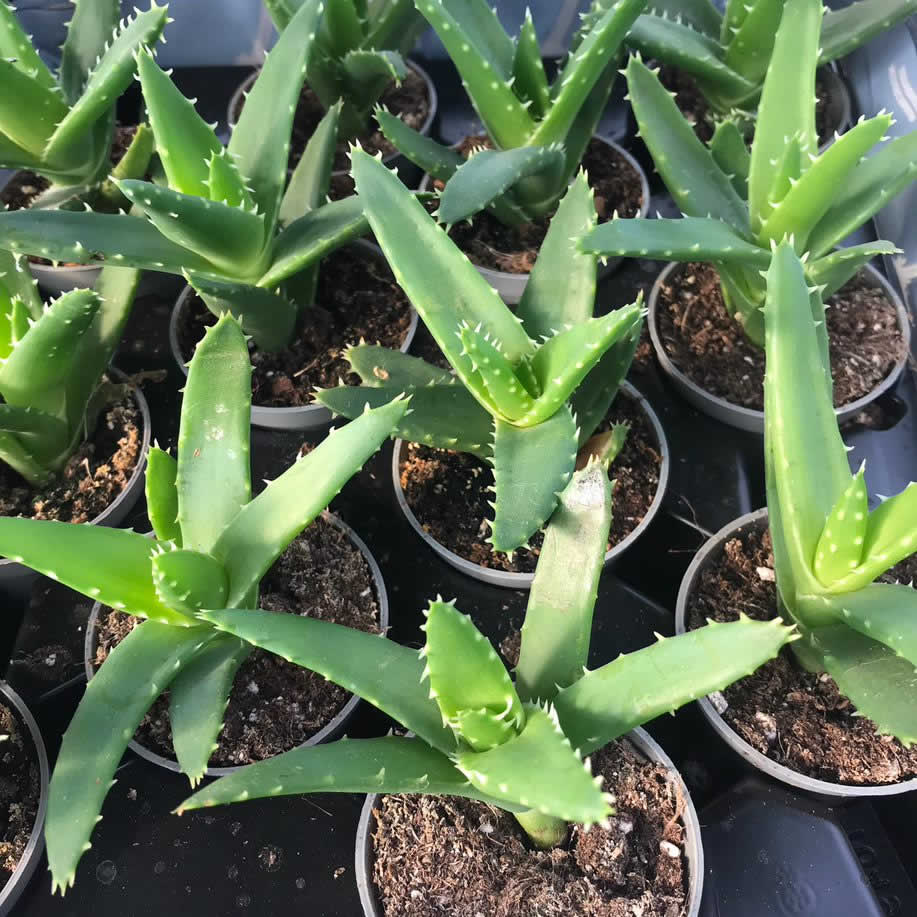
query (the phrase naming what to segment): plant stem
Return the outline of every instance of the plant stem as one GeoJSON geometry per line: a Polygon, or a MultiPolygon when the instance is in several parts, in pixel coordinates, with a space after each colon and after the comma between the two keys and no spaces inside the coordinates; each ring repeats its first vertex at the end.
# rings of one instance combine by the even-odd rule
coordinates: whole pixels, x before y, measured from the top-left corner
{"type": "Polygon", "coordinates": [[[551,816],[545,815],[535,810],[530,810],[514,814],[517,820],[533,843],[540,849],[550,849],[559,845],[566,839],[568,827],[564,820],[551,816]]]}

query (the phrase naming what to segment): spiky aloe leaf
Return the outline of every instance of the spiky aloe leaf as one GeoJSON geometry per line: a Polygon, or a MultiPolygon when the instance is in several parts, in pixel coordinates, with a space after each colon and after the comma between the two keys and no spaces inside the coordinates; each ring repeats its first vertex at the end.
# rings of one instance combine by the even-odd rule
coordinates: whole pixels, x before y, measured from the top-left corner
{"type": "Polygon", "coordinates": [[[456,744],[451,731],[443,725],[440,710],[421,683],[424,664],[415,650],[400,646],[384,638],[323,621],[287,614],[250,610],[229,609],[199,613],[200,617],[218,629],[318,673],[384,711],[435,748],[447,754],[454,752],[456,744]]]}
{"type": "Polygon", "coordinates": [[[512,76],[512,64],[514,56],[514,50],[512,41],[501,25],[496,12],[485,0],[442,0],[442,6],[459,24],[463,32],[472,42],[478,52],[502,78],[507,79],[512,76]]]}
{"type": "Polygon", "coordinates": [[[530,10],[526,7],[525,16],[516,43],[512,68],[515,92],[525,101],[529,103],[529,110],[535,119],[541,119],[550,107],[551,101],[551,93],[541,57],[541,52],[530,10]]]}
{"type": "Polygon", "coordinates": [[[719,9],[708,0],[651,0],[650,12],[672,18],[680,16],[682,21],[689,25],[697,31],[714,39],[718,39],[722,24],[722,15],[719,9]]]}
{"type": "Polygon", "coordinates": [[[768,201],[773,208],[779,204],[796,183],[804,170],[803,155],[799,136],[794,136],[789,139],[781,156],[778,168],[774,171],[768,201]]]}
{"type": "Polygon", "coordinates": [[[469,357],[475,374],[468,386],[469,390],[490,413],[515,422],[530,412],[536,403],[516,373],[512,365],[503,355],[496,343],[491,341],[488,336],[466,325],[459,332],[465,355],[469,357]]]}
{"type": "Polygon", "coordinates": [[[224,606],[228,592],[228,576],[221,564],[209,555],[186,549],[160,551],[152,557],[152,576],[155,589],[161,601],[169,607],[191,616],[200,608],[219,608],[224,606]]]}
{"type": "Polygon", "coordinates": [[[710,622],[705,626],[673,638],[661,638],[654,644],[630,654],[624,655],[598,669],[588,672],[576,683],[556,694],[555,704],[564,732],[584,754],[604,745],[635,727],[699,697],[721,690],[739,678],[750,674],[765,661],[774,657],[783,645],[793,637],[793,631],[777,619],[766,622],[754,621],[743,615],[738,621],[726,623],[710,622]]]}
{"type": "Polygon", "coordinates": [[[210,200],[224,204],[228,206],[251,210],[254,206],[251,197],[237,168],[225,148],[218,153],[211,153],[208,163],[207,195],[210,200]]]}
{"type": "Polygon", "coordinates": [[[446,182],[465,161],[464,157],[456,151],[420,134],[408,126],[400,119],[382,108],[376,108],[375,116],[381,130],[386,137],[401,153],[435,179],[446,182]]]}
{"type": "Polygon", "coordinates": [[[73,16],[68,24],[66,38],[61,49],[60,84],[65,98],[71,105],[77,101],[92,71],[105,51],[106,44],[110,41],[118,26],[121,5],[113,0],[102,0],[102,2],[89,3],[83,2],[74,4],[73,16]]]}
{"type": "Polygon", "coordinates": [[[779,26],[785,0],[754,0],[743,23],[735,34],[731,36],[725,50],[725,64],[752,82],[759,82],[766,74],[773,50],[774,38],[779,26]]]}
{"type": "Polygon", "coordinates": [[[278,33],[282,32],[293,16],[300,5],[299,0],[265,0],[265,6],[273,22],[278,33]]]}
{"type": "Polygon", "coordinates": [[[376,101],[393,81],[399,83],[407,77],[409,71],[401,55],[393,51],[362,49],[352,49],[346,53],[341,62],[342,70],[346,78],[349,90],[353,97],[360,100],[364,106],[364,111],[369,111],[376,101]]]}
{"type": "MultiPolygon", "coordinates": [[[[21,25],[15,12],[6,1],[0,4],[0,57],[12,63],[26,75],[46,89],[53,90],[57,87],[57,81],[44,63],[21,25]]],[[[111,34],[110,30],[105,37],[111,34]]]]}
{"type": "MultiPolygon", "coordinates": [[[[33,277],[29,269],[27,260],[10,252],[0,250],[0,291],[5,291],[8,299],[14,300],[18,299],[26,315],[36,321],[40,318],[44,310],[43,302],[38,291],[38,283],[33,277]]],[[[13,335],[14,340],[23,338],[24,333],[13,335]]]]}
{"type": "Polygon", "coordinates": [[[48,469],[38,458],[27,449],[20,439],[17,434],[0,432],[0,459],[16,471],[33,486],[38,487],[48,482],[50,475],[48,469]]]}
{"type": "Polygon", "coordinates": [[[20,298],[11,299],[4,288],[0,284],[0,340],[0,354],[5,360],[15,345],[24,338],[28,331],[32,317],[20,298]]]}
{"type": "Polygon", "coordinates": [[[342,102],[339,101],[325,113],[309,140],[301,158],[295,169],[282,199],[279,215],[280,225],[285,226],[324,204],[328,193],[335,154],[342,102]]]}
{"type": "Polygon", "coordinates": [[[178,496],[178,520],[182,532],[184,548],[209,554],[226,527],[249,502],[251,492],[249,451],[250,431],[251,369],[246,342],[238,322],[227,315],[206,331],[192,358],[183,397],[179,434],[176,485],[178,496]]]}
{"type": "Polygon", "coordinates": [[[111,653],[87,685],[85,693],[63,737],[61,748],[50,784],[45,838],[53,889],[64,891],[73,884],[76,865],[84,852],[90,848],[89,840],[121,756],[146,712],[179,671],[213,636],[205,627],[178,628],[149,620],[135,628],[111,653]]]}
{"type": "Polygon", "coordinates": [[[717,123],[710,145],[711,154],[724,173],[729,177],[736,191],[742,199],[747,199],[747,182],[750,163],[750,155],[743,135],[734,120],[724,120],[717,123]]]}
{"type": "Polygon", "coordinates": [[[844,7],[827,11],[823,21],[820,39],[820,62],[827,62],[843,57],[872,39],[876,35],[891,28],[917,11],[917,2],[913,0],[861,0],[844,7]]]}
{"type": "Polygon", "coordinates": [[[572,476],[547,527],[527,606],[518,665],[515,669],[517,688],[524,699],[551,700],[559,688],[568,686],[581,677],[588,658],[593,613],[599,579],[603,566],[612,514],[611,485],[602,463],[594,462],[572,476]]]}
{"type": "Polygon", "coordinates": [[[824,586],[828,586],[845,576],[858,566],[862,557],[863,547],[868,525],[868,497],[865,480],[865,470],[862,466],[841,495],[828,517],[816,547],[813,566],[815,574],[824,586]]]}
{"type": "Polygon", "coordinates": [[[3,126],[3,132],[12,142],[32,156],[43,159],[45,147],[57,124],[66,116],[67,108],[59,93],[30,78],[10,61],[0,59],[0,78],[5,89],[0,98],[0,122],[3,126]]]}
{"type": "Polygon", "coordinates": [[[546,421],[524,429],[499,420],[495,422],[493,457],[496,495],[491,540],[494,550],[509,553],[527,542],[530,536],[540,529],[551,515],[557,503],[557,497],[569,480],[575,466],[577,438],[576,423],[568,407],[564,405],[546,421]]]}
{"type": "Polygon", "coordinates": [[[65,449],[69,441],[69,431],[66,423],[52,414],[30,407],[20,407],[0,402],[0,431],[9,434],[15,434],[31,452],[35,458],[44,463],[49,461],[58,453],[65,449]]]}
{"type": "Polygon", "coordinates": [[[292,124],[303,81],[312,52],[323,6],[322,0],[305,0],[284,29],[262,68],[249,94],[228,146],[229,153],[234,157],[240,172],[252,189],[253,198],[264,217],[266,229],[272,230],[276,221],[282,195],[287,179],[287,166],[292,124]]]}
{"type": "Polygon", "coordinates": [[[157,539],[162,542],[173,541],[177,547],[182,547],[181,529],[178,523],[178,498],[176,486],[177,462],[169,453],[153,445],[148,451],[145,478],[145,487],[148,515],[157,539]]]}
{"type": "Polygon", "coordinates": [[[414,47],[417,40],[427,27],[426,22],[415,7],[413,0],[389,0],[382,9],[374,8],[368,22],[368,30],[364,45],[371,48],[393,48],[406,56],[414,47]]]}
{"type": "Polygon", "coordinates": [[[824,287],[822,298],[827,299],[853,277],[874,258],[881,255],[891,255],[901,252],[894,243],[880,240],[839,249],[823,257],[808,263],[806,267],[806,276],[813,285],[824,287]]]}
{"type": "Polygon", "coordinates": [[[440,794],[460,796],[491,802],[493,798],[472,787],[447,756],[419,739],[390,736],[376,739],[348,739],[324,745],[296,749],[265,761],[256,763],[207,785],[181,804],[176,811],[181,815],[184,811],[266,797],[322,792],[368,793],[372,792],[440,794]]]}
{"type": "Polygon", "coordinates": [[[338,57],[342,56],[361,41],[363,34],[363,30],[361,20],[353,0],[327,0],[326,7],[322,23],[327,37],[331,53],[338,57]]]}
{"type": "Polygon", "coordinates": [[[441,369],[419,358],[379,345],[361,344],[348,349],[345,355],[349,362],[352,370],[359,375],[364,385],[377,387],[392,386],[401,386],[405,389],[436,384],[457,384],[457,379],[447,370],[441,369]]]}
{"type": "Polygon", "coordinates": [[[309,454],[299,460],[276,479],[260,495],[231,516],[213,547],[213,555],[224,564],[230,575],[229,606],[238,606],[288,545],[320,512],[391,434],[408,409],[407,399],[397,399],[388,405],[366,412],[349,424],[337,430],[309,454]]]}
{"type": "Polygon", "coordinates": [[[39,155],[29,152],[18,145],[0,132],[0,164],[6,169],[25,169],[34,170],[45,166],[39,155]]]}
{"type": "Polygon", "coordinates": [[[744,0],[726,0],[724,14],[721,20],[720,39],[721,44],[726,44],[731,36],[738,31],[750,11],[752,5],[744,0]]]}
{"type": "Polygon", "coordinates": [[[698,138],[654,73],[633,56],[627,64],[626,71],[630,101],[640,128],[640,133],[652,156],[655,164],[673,198],[684,213],[696,217],[712,216],[726,223],[742,237],[747,238],[749,231],[749,217],[745,202],[740,198],[728,177],[717,164],[709,150],[698,138]]]}

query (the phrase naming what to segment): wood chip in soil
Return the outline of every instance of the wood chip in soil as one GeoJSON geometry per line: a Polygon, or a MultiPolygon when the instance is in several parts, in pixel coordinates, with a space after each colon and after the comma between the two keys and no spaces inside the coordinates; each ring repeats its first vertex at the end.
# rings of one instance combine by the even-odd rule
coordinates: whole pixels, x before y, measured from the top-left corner
{"type": "MultiPolygon", "coordinates": [[[[273,353],[260,351],[249,341],[253,372],[252,381],[253,405],[273,407],[296,407],[314,403],[314,389],[333,387],[342,382],[359,386],[360,377],[351,372],[344,352],[362,340],[397,350],[403,345],[411,322],[411,306],[386,264],[356,248],[338,250],[323,260],[315,304],[305,310],[302,324],[289,348],[273,353]]],[[[196,344],[203,336],[205,326],[213,325],[217,320],[197,296],[192,296],[189,306],[184,309],[178,330],[179,348],[185,361],[189,360],[196,344]]]]}
{"type": "MultiPolygon", "coordinates": [[[[530,273],[550,224],[550,218],[546,217],[516,228],[506,227],[489,212],[483,211],[474,216],[471,225],[461,222],[451,228],[450,236],[471,261],[480,266],[508,273],[530,273]]],[[[637,217],[643,202],[642,180],[640,176],[627,159],[603,142],[592,138],[582,161],[582,166],[587,172],[590,186],[595,190],[595,203],[600,223],[609,220],[616,210],[621,218],[637,217]]],[[[465,138],[459,149],[467,155],[474,147],[490,144],[486,135],[465,138]]],[[[429,205],[434,211],[439,203],[434,201],[429,205]]],[[[441,189],[441,183],[434,183],[441,189]]]]}
{"type": "Polygon", "coordinates": [[[373,880],[387,917],[635,917],[684,917],[689,866],[684,856],[683,800],[664,767],[644,761],[629,744],[620,741],[607,746],[592,756],[593,772],[605,776],[604,787],[616,797],[616,811],[607,830],[595,825],[588,832],[575,825],[565,844],[550,851],[533,850],[512,815],[479,802],[461,798],[414,795],[381,797],[375,811],[373,880]]]}
{"type": "Polygon", "coordinates": [[[77,523],[89,522],[99,516],[122,493],[129,482],[140,459],[143,437],[141,412],[133,398],[127,397],[118,401],[101,414],[92,436],[80,445],[62,470],[50,484],[36,489],[6,464],[0,462],[0,516],[21,516],[29,518],[77,523]]]}
{"type": "MultiPolygon", "coordinates": [[[[750,343],[725,308],[717,270],[704,262],[676,266],[661,289],[656,312],[657,329],[665,351],[677,368],[703,389],[734,404],[757,410],[764,410],[764,351],[750,343]]],[[[879,285],[863,270],[828,300],[826,311],[835,406],[844,406],[873,391],[889,374],[905,351],[896,307],[879,285]]]]}
{"type": "MultiPolygon", "coordinates": [[[[481,566],[511,572],[534,573],[544,534],[538,532],[530,540],[531,549],[520,548],[511,556],[495,552],[485,540],[490,534],[489,520],[494,516],[488,501],[492,500],[493,473],[489,465],[472,455],[404,443],[400,465],[401,483],[407,502],[423,528],[438,542],[459,556],[481,566]]],[[[631,426],[624,447],[610,469],[610,476],[618,481],[613,496],[613,518],[609,541],[609,549],[624,540],[643,520],[656,494],[661,466],[661,457],[654,431],[647,417],[634,400],[621,392],[596,432],[608,431],[612,423],[629,422],[631,426]]]]}
{"type": "MultiPolygon", "coordinates": [[[[314,673],[256,648],[236,674],[217,747],[209,766],[238,766],[266,759],[301,745],[334,719],[352,695],[314,673]]],[[[325,620],[366,632],[379,633],[379,604],[371,573],[365,558],[345,534],[319,517],[293,542],[262,580],[259,608],[325,620]]],[[[134,739],[146,748],[174,761],[168,713],[168,691],[154,703],[138,729],[134,739]]],[[[138,624],[141,619],[108,609],[99,615],[95,666],[102,664],[110,651],[138,624]]]]}
{"type": "Polygon", "coordinates": [[[6,705],[5,699],[0,696],[0,892],[6,886],[19,863],[30,839],[40,800],[40,773],[36,750],[30,735],[16,712],[6,705]]]}
{"type": "MultiPolygon", "coordinates": [[[[917,777],[917,745],[907,749],[894,738],[877,735],[872,721],[857,715],[854,706],[840,693],[834,680],[825,673],[818,675],[802,669],[788,645],[775,658],[722,692],[729,705],[722,717],[753,748],[780,764],[811,777],[835,783],[858,786],[885,785],[917,777]]],[[[726,542],[721,562],[709,565],[701,575],[688,603],[688,623],[692,629],[703,625],[708,618],[718,621],[735,621],[741,612],[756,620],[771,620],[777,613],[776,585],[773,576],[774,562],[769,531],[745,532],[726,542]]],[[[917,575],[917,556],[912,556],[879,579],[908,582],[917,575]]]]}

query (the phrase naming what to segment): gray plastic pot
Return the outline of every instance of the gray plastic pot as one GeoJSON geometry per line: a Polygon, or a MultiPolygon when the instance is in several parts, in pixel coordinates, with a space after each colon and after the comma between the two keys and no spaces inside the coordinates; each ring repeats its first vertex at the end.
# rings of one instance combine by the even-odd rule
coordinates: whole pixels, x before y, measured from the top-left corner
{"type": "MultiPolygon", "coordinates": [[[[140,455],[126,487],[108,507],[94,519],[90,520],[89,524],[116,527],[120,525],[135,506],[144,488],[146,459],[151,437],[151,422],[148,405],[139,387],[131,385],[131,391],[141,414],[142,436],[140,455]]],[[[12,557],[0,559],[0,591],[8,596],[25,597],[32,583],[41,575],[12,557]]],[[[123,381],[127,378],[117,370],[109,369],[110,374],[119,381],[123,381]]]]}
{"type": "MultiPolygon", "coordinates": [[[[427,72],[412,59],[405,62],[425,83],[430,107],[427,117],[418,132],[425,137],[429,135],[438,111],[438,97],[434,83],[427,72]]],[[[398,151],[384,156],[383,161],[389,168],[395,168],[404,183],[410,187],[421,177],[420,169],[398,151]]],[[[235,126],[235,113],[243,101],[243,96],[250,91],[261,69],[249,74],[237,88],[230,99],[225,120],[231,132],[235,126]]],[[[332,178],[350,175],[350,169],[340,169],[332,172],[332,178]]]]}
{"type": "MultiPolygon", "coordinates": [[[[499,271],[479,265],[474,265],[479,272],[500,295],[504,302],[510,305],[517,304],[521,299],[529,278],[529,273],[512,273],[499,271]]],[[[650,200],[650,191],[646,174],[635,158],[622,147],[610,139],[595,134],[593,138],[612,148],[615,152],[626,160],[639,176],[642,190],[642,202],[637,218],[646,218],[649,212],[650,200]]],[[[599,261],[598,276],[599,281],[618,267],[623,259],[619,257],[607,257],[604,262],[599,261]]],[[[419,186],[421,192],[428,190],[431,180],[429,175],[425,174],[419,186]]]]}
{"type": "MultiPolygon", "coordinates": [[[[759,434],[764,433],[764,412],[733,404],[725,399],[710,393],[694,382],[675,365],[665,350],[657,327],[657,306],[662,287],[666,283],[670,273],[682,265],[671,261],[662,271],[655,281],[647,303],[648,313],[647,322],[653,347],[661,368],[679,394],[701,412],[732,427],[759,434]]],[[[882,289],[894,304],[898,315],[898,321],[904,343],[903,354],[886,378],[868,394],[834,411],[840,424],[847,421],[893,386],[905,367],[910,347],[910,324],[907,309],[901,298],[881,273],[869,264],[863,268],[882,289]]]]}
{"type": "MultiPolygon", "coordinates": [[[[393,448],[392,475],[394,489],[397,502],[410,525],[423,541],[443,560],[457,570],[483,582],[511,589],[530,589],[534,573],[511,572],[493,569],[476,564],[456,554],[437,541],[425,531],[408,504],[400,482],[400,462],[403,440],[395,439],[393,448]]],[[[661,462],[657,491],[643,520],[626,538],[605,553],[605,566],[612,564],[640,537],[655,517],[662,503],[667,487],[670,468],[670,456],[666,438],[660,421],[645,397],[629,382],[622,381],[619,393],[636,401],[649,420],[656,436],[661,462]]]]}
{"type": "MultiPolygon", "coordinates": [[[[684,852],[689,868],[686,908],[683,917],[699,917],[704,875],[704,862],[700,823],[692,800],[683,779],[668,756],[644,729],[636,728],[625,737],[638,753],[649,761],[664,766],[684,802],[682,817],[685,828],[684,852]]],[[[396,915],[386,915],[376,893],[372,879],[374,857],[372,845],[372,835],[376,827],[373,809],[378,805],[379,794],[371,794],[366,797],[358,825],[355,852],[355,869],[359,895],[365,917],[396,917],[396,915]]]]}
{"type": "MultiPolygon", "coordinates": [[[[736,733],[722,717],[720,710],[725,710],[726,701],[721,693],[698,699],[701,711],[719,737],[726,743],[733,752],[764,775],[794,788],[819,797],[850,800],[865,797],[889,796],[917,790],[917,778],[894,784],[875,786],[854,786],[835,783],[810,777],[778,763],[755,749],[736,733]]],[[[696,582],[705,569],[722,557],[725,543],[732,538],[744,533],[764,531],[768,523],[768,510],[764,508],[744,515],[725,526],[708,539],[696,554],[681,583],[676,604],[676,632],[681,635],[687,631],[687,607],[696,582]]]]}
{"type": "Polygon", "coordinates": [[[29,734],[36,752],[39,767],[40,795],[38,808],[28,843],[16,868],[7,882],[0,891],[0,917],[12,914],[14,906],[27,885],[41,858],[44,847],[43,829],[48,801],[49,766],[43,739],[32,715],[21,699],[6,682],[0,681],[0,704],[11,708],[29,734]]]}
{"type": "MultiPolygon", "coordinates": [[[[379,606],[379,625],[381,633],[386,633],[389,626],[389,607],[386,589],[379,566],[367,546],[351,527],[328,511],[323,511],[322,519],[344,533],[364,557],[369,567],[379,606]]],[[[340,712],[322,728],[298,747],[309,747],[334,740],[343,734],[360,701],[358,696],[352,694],[340,712]]],[[[84,663],[87,682],[95,673],[94,659],[96,647],[96,630],[98,617],[103,607],[98,602],[93,605],[87,625],[84,646],[84,663]]],[[[142,758],[170,771],[181,772],[178,763],[174,760],[157,754],[132,739],[128,744],[130,749],[142,758]]],[[[221,767],[208,767],[205,771],[205,777],[222,777],[239,771],[244,765],[221,767]]]]}
{"type": "MultiPolygon", "coordinates": [[[[317,402],[311,404],[293,407],[275,407],[251,405],[251,423],[255,426],[278,430],[309,430],[329,426],[333,418],[328,408],[317,402]]],[[[191,286],[185,286],[178,298],[171,314],[169,328],[169,339],[173,357],[181,370],[187,377],[188,369],[179,344],[178,333],[182,315],[194,292],[191,286]]],[[[412,305],[410,323],[400,349],[402,353],[407,353],[417,329],[418,315],[412,305]]],[[[363,240],[352,243],[367,256],[386,263],[381,250],[376,246],[363,240]]]]}

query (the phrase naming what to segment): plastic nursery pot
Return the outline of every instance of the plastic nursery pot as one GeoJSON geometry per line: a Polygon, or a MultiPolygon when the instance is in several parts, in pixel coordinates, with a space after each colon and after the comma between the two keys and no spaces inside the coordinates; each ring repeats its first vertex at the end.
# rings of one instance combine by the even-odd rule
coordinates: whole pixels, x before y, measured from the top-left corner
{"type": "MultiPolygon", "coordinates": [[[[648,313],[647,322],[654,351],[661,368],[679,394],[701,412],[732,427],[754,433],[764,434],[764,412],[737,405],[707,391],[692,380],[675,365],[663,346],[657,323],[657,308],[661,291],[671,273],[683,265],[671,261],[658,276],[652,288],[647,305],[648,313]]],[[[898,315],[898,323],[904,345],[902,355],[889,373],[871,392],[856,400],[835,410],[839,424],[849,420],[894,385],[906,365],[910,347],[910,323],[907,309],[901,298],[881,273],[869,264],[863,268],[894,304],[898,315]]]]}
{"type": "MultiPolygon", "coordinates": [[[[429,112],[418,132],[424,136],[429,136],[438,111],[438,98],[435,86],[429,74],[412,59],[405,62],[425,83],[429,107],[429,112]]],[[[383,162],[390,168],[395,168],[404,183],[410,187],[414,186],[421,177],[421,170],[399,152],[395,151],[383,157],[383,162]]],[[[231,97],[227,110],[226,121],[231,132],[236,124],[235,114],[241,107],[244,102],[244,97],[251,89],[261,69],[259,69],[249,74],[237,88],[231,97]]],[[[335,178],[350,176],[350,169],[340,169],[332,172],[332,183],[335,178]]]]}
{"type": "MultiPolygon", "coordinates": [[[[332,418],[330,410],[323,405],[316,402],[306,405],[289,407],[251,406],[251,422],[254,426],[277,430],[310,430],[330,425],[332,418]]],[[[184,312],[191,301],[194,292],[191,286],[185,286],[178,298],[171,314],[169,326],[169,339],[173,357],[184,375],[189,374],[179,341],[179,330],[184,312]]],[[[408,351],[417,329],[418,314],[411,305],[409,326],[399,350],[404,353],[408,351]]],[[[358,248],[364,255],[386,263],[381,250],[376,246],[363,240],[359,240],[351,246],[358,248]]]]}
{"type": "MultiPolygon", "coordinates": [[[[442,559],[457,570],[483,582],[511,589],[530,589],[534,573],[512,572],[488,568],[472,562],[458,555],[433,538],[422,526],[407,502],[400,480],[400,463],[403,439],[395,439],[393,448],[392,477],[397,502],[410,525],[423,541],[442,559]]],[[[666,492],[670,468],[670,455],[664,431],[658,418],[646,398],[629,382],[623,380],[619,391],[636,401],[650,422],[654,432],[661,460],[657,490],[644,518],[628,536],[605,553],[605,566],[614,563],[637,540],[648,527],[658,512],[666,492]]]]}
{"type": "MultiPolygon", "coordinates": [[[[380,568],[368,547],[350,526],[326,510],[322,515],[322,519],[344,533],[361,553],[369,567],[379,606],[379,623],[380,633],[385,634],[389,626],[389,607],[386,589],[380,568]]],[[[342,736],[360,701],[357,695],[352,694],[342,709],[322,728],[298,747],[309,747],[333,740],[342,736]]],[[[96,632],[98,619],[103,607],[98,602],[93,605],[87,625],[84,647],[84,663],[87,682],[95,675],[96,668],[93,662],[96,649],[96,632]]],[[[130,749],[142,758],[168,770],[178,773],[180,769],[176,761],[151,751],[132,738],[128,744],[130,749]]],[[[244,765],[221,767],[208,767],[205,771],[205,777],[219,777],[229,775],[241,769],[244,765]]]]}
{"type": "MultiPolygon", "coordinates": [[[[529,278],[529,273],[512,273],[500,271],[475,264],[478,271],[499,294],[505,303],[512,305],[517,304],[521,299],[529,278]]],[[[650,200],[650,191],[646,174],[638,162],[629,152],[609,138],[594,135],[593,139],[599,141],[612,149],[632,167],[639,177],[641,185],[642,201],[639,212],[635,218],[646,218],[649,212],[650,200]]],[[[623,257],[607,257],[604,262],[599,261],[598,278],[600,280],[615,270],[621,264],[623,257]]],[[[427,191],[431,183],[430,175],[425,174],[419,186],[420,191],[427,191]]]]}
{"type": "MultiPolygon", "coordinates": [[[[751,746],[732,729],[720,714],[711,696],[698,699],[701,711],[720,738],[724,740],[731,750],[763,775],[815,796],[850,800],[865,797],[889,796],[917,790],[917,778],[898,783],[876,786],[856,786],[829,782],[804,775],[771,759],[751,746]]],[[[702,545],[687,570],[680,586],[676,607],[676,633],[681,634],[687,631],[687,608],[694,587],[703,571],[722,557],[725,543],[742,533],[763,531],[768,525],[768,510],[764,508],[744,515],[720,529],[702,545]]],[[[717,694],[717,700],[722,708],[722,696],[717,694]]]]}
{"type": "MultiPolygon", "coordinates": [[[[144,488],[144,474],[147,455],[151,437],[151,421],[147,402],[139,387],[131,384],[130,389],[140,413],[140,422],[142,426],[142,436],[139,457],[126,486],[104,511],[87,524],[117,527],[122,523],[135,506],[144,488]]],[[[0,558],[0,591],[9,596],[25,597],[34,581],[41,575],[12,558],[0,558]]],[[[125,382],[128,378],[119,371],[111,368],[108,373],[118,382],[125,382]]]]}
{"type": "MultiPolygon", "coordinates": [[[[837,124],[835,130],[838,134],[842,134],[849,129],[852,123],[852,105],[849,90],[845,81],[839,72],[834,62],[828,66],[820,68],[819,73],[826,91],[826,107],[825,116],[828,124],[837,124]]],[[[819,147],[819,152],[825,151],[834,141],[833,136],[819,147]]]]}
{"type": "MultiPolygon", "coordinates": [[[[700,911],[704,873],[704,862],[700,823],[694,805],[684,781],[671,760],[649,734],[640,727],[627,734],[626,739],[648,762],[664,765],[684,802],[682,817],[685,829],[684,853],[688,863],[688,884],[684,917],[698,917],[700,911]]],[[[372,845],[372,836],[376,826],[373,809],[378,805],[379,794],[367,795],[358,825],[355,852],[355,869],[359,895],[365,917],[395,917],[384,913],[372,882],[374,857],[372,845]]]]}
{"type": "Polygon", "coordinates": [[[43,740],[34,718],[19,696],[4,682],[0,681],[0,705],[11,708],[23,727],[30,735],[39,765],[40,795],[38,808],[28,843],[18,864],[7,883],[0,890],[0,917],[11,914],[16,903],[31,878],[41,857],[44,847],[43,827],[46,814],[48,798],[49,769],[47,756],[43,740]]]}

